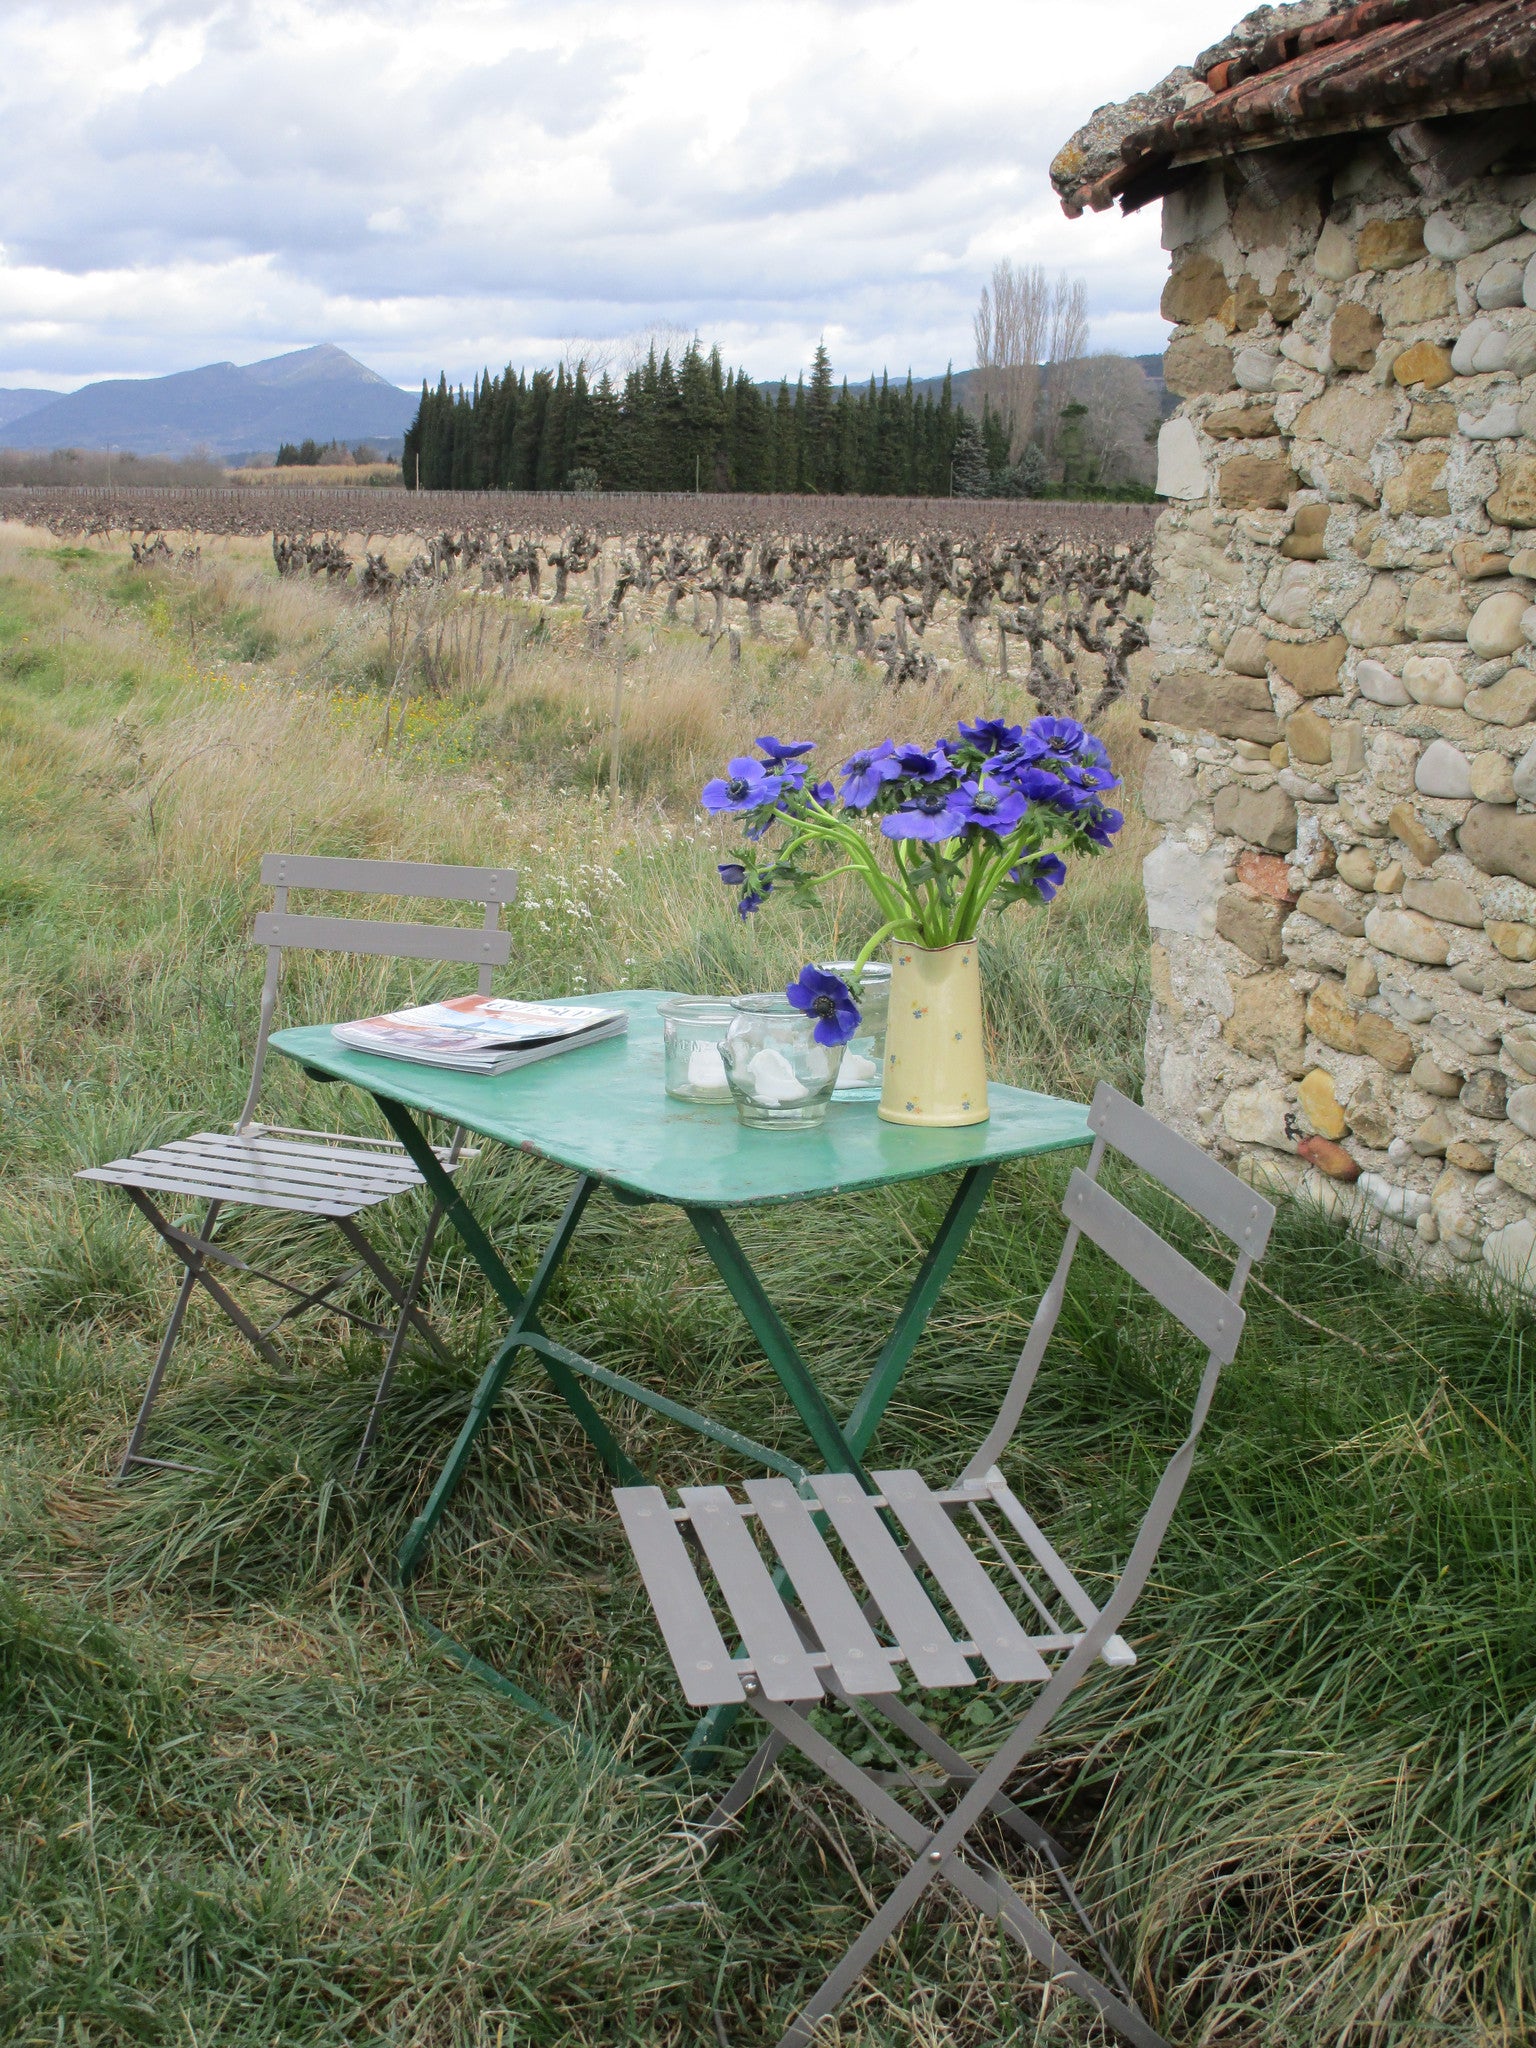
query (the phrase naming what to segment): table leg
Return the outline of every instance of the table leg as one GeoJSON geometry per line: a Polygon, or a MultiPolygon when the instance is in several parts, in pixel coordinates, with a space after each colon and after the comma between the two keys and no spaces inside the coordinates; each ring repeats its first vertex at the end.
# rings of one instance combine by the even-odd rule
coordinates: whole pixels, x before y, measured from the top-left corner
{"type": "MultiPolygon", "coordinates": [[[[410,1582],[435,1529],[461,1481],[475,1441],[495,1407],[515,1357],[529,1335],[540,1334],[536,1314],[596,1184],[584,1175],[576,1186],[508,1330],[485,1367],[464,1422],[426,1504],[410,1526],[397,1559],[397,1576],[402,1586],[410,1582]]],[[[628,1483],[643,1483],[643,1477],[624,1454],[564,1363],[539,1353],[545,1371],[614,1474],[628,1483]]]]}
{"type": "MultiPolygon", "coordinates": [[[[377,1104],[500,1299],[513,1315],[510,1327],[483,1372],[461,1431],[424,1507],[408,1529],[396,1564],[401,1585],[408,1584],[451,1498],[460,1483],[474,1442],[493,1410],[516,1354],[529,1334],[542,1334],[536,1314],[597,1183],[588,1176],[580,1177],[525,1293],[519,1288],[410,1113],[398,1103],[377,1096],[377,1104]]],[[[544,1370],[612,1472],[626,1483],[643,1483],[643,1476],[628,1459],[575,1377],[559,1358],[539,1354],[544,1370]]]]}
{"type": "Polygon", "coordinates": [[[847,1440],[855,1451],[862,1454],[871,1440],[994,1181],[999,1165],[993,1162],[966,1170],[877,1362],[844,1427],[847,1440]]]}
{"type": "Polygon", "coordinates": [[[869,1492],[875,1490],[805,1364],[786,1326],[772,1305],[720,1211],[693,1207],[685,1212],[753,1332],[830,1470],[854,1473],[869,1492]]]}

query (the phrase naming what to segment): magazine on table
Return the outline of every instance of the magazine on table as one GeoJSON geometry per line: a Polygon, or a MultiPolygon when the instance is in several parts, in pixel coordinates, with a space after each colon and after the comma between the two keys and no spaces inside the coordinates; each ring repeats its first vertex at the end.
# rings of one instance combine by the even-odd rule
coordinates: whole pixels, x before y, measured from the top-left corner
{"type": "Polygon", "coordinates": [[[627,1013],[588,1006],[526,1002],[471,994],[333,1026],[333,1036],[342,1043],[364,1052],[468,1073],[495,1075],[626,1031],[627,1013]]]}

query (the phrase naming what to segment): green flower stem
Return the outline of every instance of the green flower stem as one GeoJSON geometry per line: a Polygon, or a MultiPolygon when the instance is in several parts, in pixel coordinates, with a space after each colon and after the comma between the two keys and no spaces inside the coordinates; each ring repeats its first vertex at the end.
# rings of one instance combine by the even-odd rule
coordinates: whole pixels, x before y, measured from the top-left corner
{"type": "Polygon", "coordinates": [[[1076,844],[1070,833],[1040,834],[1033,812],[992,851],[983,837],[967,841],[962,834],[940,843],[891,839],[888,850],[895,877],[884,867],[865,834],[802,793],[797,807],[781,812],[789,825],[789,837],[776,858],[787,866],[802,847],[817,842],[836,848],[845,858],[827,873],[799,877],[801,885],[812,888],[843,874],[857,873],[865,882],[884,921],[859,957],[855,972],[861,972],[876,948],[888,938],[901,937],[933,949],[973,940],[988,904],[1015,865],[1049,850],[1076,844]],[[963,865],[965,873],[957,894],[955,883],[963,865]]]}
{"type": "Polygon", "coordinates": [[[972,869],[954,926],[954,943],[974,938],[982,914],[1001,880],[1020,857],[1029,834],[1027,828],[1019,827],[1002,843],[996,855],[989,860],[982,851],[973,862],[972,869]]]}
{"type": "Polygon", "coordinates": [[[853,980],[858,983],[866,966],[876,951],[886,940],[897,936],[901,925],[911,920],[899,919],[882,926],[872,937],[858,955],[853,965],[853,980]]]}
{"type": "Polygon", "coordinates": [[[862,873],[878,905],[888,918],[913,914],[911,891],[895,887],[880,866],[862,834],[823,812],[790,814],[795,819],[792,835],[779,858],[788,859],[800,845],[811,839],[819,839],[842,847],[850,857],[849,864],[862,873]]]}

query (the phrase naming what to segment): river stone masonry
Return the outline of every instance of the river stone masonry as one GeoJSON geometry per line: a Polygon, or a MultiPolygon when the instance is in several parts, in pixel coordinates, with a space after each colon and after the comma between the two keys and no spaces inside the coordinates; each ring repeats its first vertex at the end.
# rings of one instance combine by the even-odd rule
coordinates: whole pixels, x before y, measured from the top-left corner
{"type": "Polygon", "coordinates": [[[1145,862],[1154,998],[1147,1043],[1146,1102],[1157,1114],[1252,1177],[1369,1222],[1432,1269],[1481,1265],[1536,1292],[1536,746],[1536,175],[1479,178],[1436,206],[1416,189],[1382,142],[1368,140],[1323,194],[1310,190],[1276,206],[1232,201],[1220,167],[1165,198],[1167,384],[1184,402],[1162,429],[1151,645],[1137,657],[1153,750],[1141,797],[1166,836],[1145,862]]]}

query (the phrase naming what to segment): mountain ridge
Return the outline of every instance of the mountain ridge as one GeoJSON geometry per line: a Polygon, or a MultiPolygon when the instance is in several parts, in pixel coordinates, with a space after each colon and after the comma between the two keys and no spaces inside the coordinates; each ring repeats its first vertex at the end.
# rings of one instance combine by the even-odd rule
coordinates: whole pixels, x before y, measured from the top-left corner
{"type": "Polygon", "coordinates": [[[0,440],[15,450],[112,449],[142,455],[179,456],[202,450],[223,457],[275,450],[284,441],[395,441],[415,416],[418,400],[332,343],[322,343],[241,366],[225,360],[157,378],[99,380],[69,394],[40,393],[41,404],[18,413],[5,402],[23,393],[0,391],[0,440]]]}

